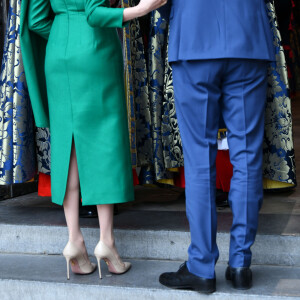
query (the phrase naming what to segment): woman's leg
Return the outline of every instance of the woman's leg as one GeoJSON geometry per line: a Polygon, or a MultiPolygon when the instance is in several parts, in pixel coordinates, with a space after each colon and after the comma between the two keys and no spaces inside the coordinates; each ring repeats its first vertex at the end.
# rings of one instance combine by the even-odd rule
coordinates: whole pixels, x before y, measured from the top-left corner
{"type": "Polygon", "coordinates": [[[79,220],[79,178],[77,161],[75,147],[73,141],[70,160],[69,171],[66,190],[63,206],[69,233],[69,240],[75,244],[78,248],[82,250],[83,253],[86,253],[86,248],[85,248],[83,236],[80,229],[79,220]]]}
{"type": "Polygon", "coordinates": [[[106,204],[104,205],[97,205],[98,216],[99,220],[100,232],[100,240],[110,247],[114,247],[115,243],[113,229],[114,204],[106,204]]]}
{"type": "Polygon", "coordinates": [[[97,245],[94,252],[98,262],[99,271],[99,275],[100,279],[102,278],[100,260],[102,259],[107,263],[108,269],[111,273],[122,274],[128,271],[131,267],[131,263],[122,261],[115,246],[115,242],[113,228],[114,204],[106,204],[104,205],[97,205],[98,215],[99,219],[100,233],[100,241],[97,245]]]}

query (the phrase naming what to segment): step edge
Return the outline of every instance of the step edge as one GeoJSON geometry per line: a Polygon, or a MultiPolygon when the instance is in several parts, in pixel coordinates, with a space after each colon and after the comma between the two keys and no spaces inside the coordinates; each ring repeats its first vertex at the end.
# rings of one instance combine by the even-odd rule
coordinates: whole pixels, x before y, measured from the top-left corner
{"type": "MultiPolygon", "coordinates": [[[[208,294],[203,294],[193,291],[174,289],[150,287],[139,287],[117,286],[113,286],[114,294],[118,290],[126,291],[126,292],[139,294],[140,297],[143,293],[142,292],[148,291],[157,293],[158,295],[153,296],[159,296],[159,294],[166,293],[173,298],[175,296],[179,299],[184,296],[190,296],[194,295],[197,296],[197,299],[207,299],[208,294]]],[[[55,287],[58,291],[58,286],[63,287],[68,287],[72,289],[77,287],[86,289],[88,287],[95,289],[98,289],[98,293],[102,290],[111,290],[112,286],[107,285],[87,284],[81,284],[69,282],[64,283],[62,282],[53,282],[38,280],[9,279],[6,278],[4,279],[0,277],[0,287],[3,282],[5,287],[9,288],[9,283],[18,283],[25,284],[28,286],[36,284],[41,285],[48,285],[55,287]]],[[[257,294],[246,294],[242,292],[236,290],[228,292],[216,292],[211,295],[215,297],[226,297],[230,296],[230,299],[236,299],[240,300],[244,298],[247,299],[251,298],[256,299],[259,297],[259,299],[274,299],[278,298],[284,300],[297,299],[298,296],[275,295],[257,294]]],[[[106,294],[103,294],[102,297],[105,297],[106,294]]],[[[121,299],[126,299],[122,297],[121,299]]],[[[255,290],[255,287],[252,289],[255,290]]]]}
{"type": "MultiPolygon", "coordinates": [[[[0,233],[2,227],[7,228],[23,228],[21,229],[28,228],[42,229],[46,228],[56,230],[65,230],[68,228],[65,226],[56,226],[40,225],[16,224],[18,225],[12,224],[0,224],[0,233]]],[[[144,232],[155,233],[175,233],[190,234],[190,232],[188,231],[176,230],[169,230],[139,229],[122,229],[118,228],[113,230],[115,231],[113,232],[135,232],[139,233],[141,232],[146,233],[144,232]]],[[[281,235],[273,234],[262,234],[258,233],[255,237],[265,237],[288,238],[300,240],[300,235],[294,234],[279,234],[281,235]]],[[[222,236],[226,236],[230,235],[230,232],[217,232],[217,235],[222,236]]],[[[99,228],[89,227],[81,227],[81,229],[86,230],[99,230],[99,228]]]]}

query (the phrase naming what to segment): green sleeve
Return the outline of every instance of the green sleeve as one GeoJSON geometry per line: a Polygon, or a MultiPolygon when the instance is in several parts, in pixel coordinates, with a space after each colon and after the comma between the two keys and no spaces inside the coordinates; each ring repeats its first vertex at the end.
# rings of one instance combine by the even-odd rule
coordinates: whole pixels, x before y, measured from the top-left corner
{"type": "Polygon", "coordinates": [[[105,27],[120,28],[128,24],[123,24],[123,14],[124,8],[110,8],[109,1],[105,0],[86,0],[85,5],[85,9],[87,17],[87,21],[90,26],[95,27],[105,27]]]}
{"type": "Polygon", "coordinates": [[[28,88],[36,125],[38,127],[49,127],[49,121],[48,102],[46,88],[45,71],[44,73],[45,52],[47,41],[39,35],[29,30],[28,25],[28,11],[29,5],[28,0],[21,0],[20,27],[20,37],[22,57],[23,61],[28,88]]]}
{"type": "Polygon", "coordinates": [[[30,30],[38,34],[44,38],[44,39],[48,39],[50,32],[53,20],[50,17],[51,6],[49,0],[31,0],[29,1],[28,12],[28,26],[30,30]]]}

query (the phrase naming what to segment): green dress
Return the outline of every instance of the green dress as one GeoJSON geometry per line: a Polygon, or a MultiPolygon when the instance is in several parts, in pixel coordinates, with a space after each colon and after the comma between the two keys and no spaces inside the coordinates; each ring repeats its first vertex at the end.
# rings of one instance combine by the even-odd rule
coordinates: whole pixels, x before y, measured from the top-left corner
{"type": "Polygon", "coordinates": [[[46,127],[50,124],[51,137],[51,178],[52,202],[62,205],[65,194],[69,167],[71,147],[73,138],[76,150],[83,205],[91,205],[120,203],[130,201],[134,199],[130,154],[127,116],[124,87],[122,50],[115,27],[123,27],[123,8],[109,8],[109,0],[23,0],[21,14],[21,48],[23,56],[25,71],[34,113],[37,126],[46,127]]]}

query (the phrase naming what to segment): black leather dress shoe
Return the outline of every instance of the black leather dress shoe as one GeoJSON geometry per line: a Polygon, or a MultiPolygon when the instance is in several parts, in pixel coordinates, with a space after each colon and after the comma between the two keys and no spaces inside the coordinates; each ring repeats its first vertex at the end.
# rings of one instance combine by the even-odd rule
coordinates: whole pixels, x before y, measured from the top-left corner
{"type": "Polygon", "coordinates": [[[217,190],[216,193],[216,204],[218,208],[224,208],[229,207],[228,196],[229,193],[225,192],[224,192],[221,190],[217,190]]]}
{"type": "Polygon", "coordinates": [[[82,218],[96,218],[98,217],[97,210],[96,206],[81,206],[80,204],[79,211],[79,216],[82,218]]]}
{"type": "Polygon", "coordinates": [[[183,289],[194,290],[201,293],[208,293],[206,294],[212,293],[216,291],[216,279],[208,279],[199,277],[189,272],[186,263],[182,264],[177,272],[168,273],[164,273],[160,275],[159,280],[160,283],[170,288],[179,289],[183,289]]]}
{"type": "MultiPolygon", "coordinates": [[[[97,207],[95,206],[82,206],[80,203],[79,210],[79,214],[80,218],[98,218],[97,207]]],[[[120,214],[119,213],[118,207],[115,203],[114,208],[114,215],[120,214]]]]}
{"type": "Polygon", "coordinates": [[[226,279],[232,281],[232,284],[235,289],[242,290],[246,290],[251,288],[252,286],[252,272],[250,268],[248,267],[233,268],[229,266],[228,265],[225,275],[226,279]]]}

